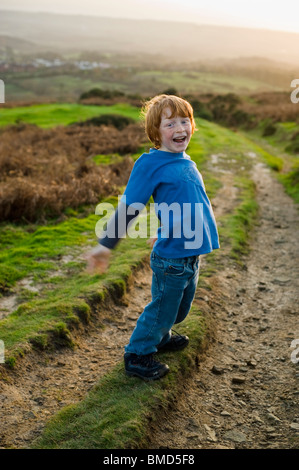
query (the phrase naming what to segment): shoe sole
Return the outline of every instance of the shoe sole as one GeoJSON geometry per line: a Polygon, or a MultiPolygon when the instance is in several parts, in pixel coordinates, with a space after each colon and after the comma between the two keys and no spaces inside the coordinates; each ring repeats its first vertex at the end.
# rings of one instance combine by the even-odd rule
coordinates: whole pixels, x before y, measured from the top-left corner
{"type": "Polygon", "coordinates": [[[146,377],[142,375],[135,372],[125,371],[127,376],[132,377],[137,377],[142,379],[147,382],[161,379],[163,377],[167,374],[168,374],[169,370],[167,370],[161,375],[159,375],[151,377],[146,377]]]}
{"type": "Polygon", "coordinates": [[[165,346],[160,347],[162,348],[158,348],[158,352],[165,352],[163,351],[172,352],[179,351],[187,347],[189,343],[189,340],[188,342],[184,344],[179,347],[175,348],[168,348],[165,346]]]}

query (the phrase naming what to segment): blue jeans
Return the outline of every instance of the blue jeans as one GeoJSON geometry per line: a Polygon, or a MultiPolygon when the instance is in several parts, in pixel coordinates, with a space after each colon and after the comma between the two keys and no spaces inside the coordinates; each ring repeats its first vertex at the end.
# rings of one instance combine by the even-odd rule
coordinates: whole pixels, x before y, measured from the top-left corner
{"type": "Polygon", "coordinates": [[[161,346],[168,342],[171,336],[171,329],[174,324],[182,322],[186,317],[190,310],[197,286],[199,271],[199,256],[193,256],[185,258],[168,259],[160,257],[156,253],[152,252],[150,262],[151,268],[153,272],[151,292],[152,294],[152,301],[145,307],[143,312],[138,319],[130,340],[129,344],[125,346],[125,352],[134,353],[140,355],[144,355],[156,352],[158,345],[161,346]]]}

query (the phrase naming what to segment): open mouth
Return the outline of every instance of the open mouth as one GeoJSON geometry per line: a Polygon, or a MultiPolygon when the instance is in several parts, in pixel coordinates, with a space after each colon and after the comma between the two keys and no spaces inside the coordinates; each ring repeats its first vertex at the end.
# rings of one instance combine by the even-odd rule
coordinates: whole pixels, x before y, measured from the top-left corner
{"type": "Polygon", "coordinates": [[[182,143],[186,141],[186,136],[182,136],[184,137],[174,138],[173,141],[177,143],[182,143]]]}

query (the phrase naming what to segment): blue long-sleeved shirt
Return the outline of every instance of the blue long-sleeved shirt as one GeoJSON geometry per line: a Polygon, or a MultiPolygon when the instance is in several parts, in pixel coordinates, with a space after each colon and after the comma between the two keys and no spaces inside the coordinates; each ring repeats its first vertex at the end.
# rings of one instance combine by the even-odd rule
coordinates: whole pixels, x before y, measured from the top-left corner
{"type": "MultiPolygon", "coordinates": [[[[125,218],[125,227],[139,213],[138,208],[140,203],[145,206],[152,195],[155,203],[155,210],[161,224],[157,232],[157,240],[154,245],[153,250],[160,256],[167,258],[179,258],[208,253],[220,247],[216,223],[212,208],[204,187],[203,179],[195,164],[185,152],[176,153],[166,152],[152,148],[149,152],[141,155],[135,163],[117,212],[111,219],[108,225],[116,225],[120,217],[125,218]],[[136,208],[136,213],[132,215],[125,215],[127,207],[136,208]]],[[[116,229],[114,237],[104,236],[98,241],[103,245],[112,249],[123,235],[116,229]]]]}

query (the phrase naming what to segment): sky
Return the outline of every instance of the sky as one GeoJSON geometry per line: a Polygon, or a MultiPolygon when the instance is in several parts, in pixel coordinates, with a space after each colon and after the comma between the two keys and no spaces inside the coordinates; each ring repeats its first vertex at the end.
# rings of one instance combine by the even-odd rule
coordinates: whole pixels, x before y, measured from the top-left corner
{"type": "Polygon", "coordinates": [[[120,18],[143,19],[149,19],[190,22],[200,24],[220,25],[295,32],[299,33],[299,0],[207,0],[83,0],[36,0],[1,0],[0,9],[30,11],[39,12],[43,11],[56,13],[79,14],[120,18]]]}

